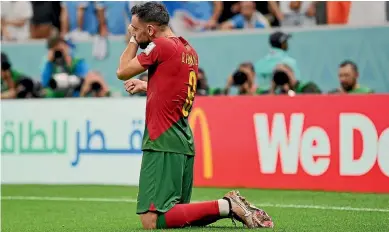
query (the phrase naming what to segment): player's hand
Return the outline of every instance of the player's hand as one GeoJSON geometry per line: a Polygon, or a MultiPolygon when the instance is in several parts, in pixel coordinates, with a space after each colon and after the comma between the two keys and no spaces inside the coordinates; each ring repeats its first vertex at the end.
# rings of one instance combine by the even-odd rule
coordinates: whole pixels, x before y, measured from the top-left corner
{"type": "Polygon", "coordinates": [[[129,24],[127,28],[128,33],[130,37],[133,36],[134,36],[134,30],[133,32],[134,29],[132,25],[133,24],[129,24]]]}
{"type": "Polygon", "coordinates": [[[135,93],[145,92],[147,89],[147,83],[144,81],[137,79],[130,79],[126,81],[125,80],[124,84],[126,91],[131,94],[137,94],[135,93]]]}

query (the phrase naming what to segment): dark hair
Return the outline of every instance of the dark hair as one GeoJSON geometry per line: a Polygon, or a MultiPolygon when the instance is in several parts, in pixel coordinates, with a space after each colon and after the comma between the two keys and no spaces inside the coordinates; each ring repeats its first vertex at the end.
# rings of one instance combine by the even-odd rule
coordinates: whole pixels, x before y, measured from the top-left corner
{"type": "Polygon", "coordinates": [[[340,65],[340,67],[344,67],[348,65],[350,65],[355,72],[358,73],[358,68],[355,62],[354,62],[350,60],[347,60],[343,61],[340,65]]]}
{"type": "Polygon", "coordinates": [[[58,44],[62,42],[66,43],[66,42],[62,37],[55,35],[56,36],[49,37],[47,40],[47,47],[48,49],[52,49],[54,47],[58,44]]]}
{"type": "Polygon", "coordinates": [[[1,70],[5,71],[10,69],[11,68],[11,64],[8,57],[5,53],[1,52],[1,70]]]}
{"type": "Polygon", "coordinates": [[[168,12],[166,8],[163,4],[156,2],[148,2],[139,5],[135,5],[131,10],[132,15],[137,15],[140,20],[147,23],[156,23],[160,25],[158,26],[167,26],[169,23],[169,16],[168,12]]]}
{"type": "Polygon", "coordinates": [[[245,63],[241,63],[240,66],[242,67],[246,67],[250,68],[252,72],[256,72],[255,71],[254,65],[250,62],[243,62],[245,63]]]}

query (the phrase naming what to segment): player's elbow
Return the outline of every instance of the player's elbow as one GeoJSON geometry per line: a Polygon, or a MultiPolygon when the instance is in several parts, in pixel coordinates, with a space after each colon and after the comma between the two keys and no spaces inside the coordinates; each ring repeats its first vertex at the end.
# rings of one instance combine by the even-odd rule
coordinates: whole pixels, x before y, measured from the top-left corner
{"type": "Polygon", "coordinates": [[[124,80],[122,81],[129,79],[128,77],[123,70],[119,69],[116,71],[117,78],[120,80],[124,80]]]}

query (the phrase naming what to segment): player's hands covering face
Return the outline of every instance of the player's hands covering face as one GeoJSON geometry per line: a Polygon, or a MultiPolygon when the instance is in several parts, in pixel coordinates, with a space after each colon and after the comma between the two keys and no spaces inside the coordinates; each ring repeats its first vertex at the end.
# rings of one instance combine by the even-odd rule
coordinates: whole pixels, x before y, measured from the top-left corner
{"type": "Polygon", "coordinates": [[[130,79],[126,81],[125,80],[124,84],[126,91],[130,93],[130,94],[134,94],[142,92],[145,92],[147,89],[147,83],[144,81],[137,79],[130,79]]]}

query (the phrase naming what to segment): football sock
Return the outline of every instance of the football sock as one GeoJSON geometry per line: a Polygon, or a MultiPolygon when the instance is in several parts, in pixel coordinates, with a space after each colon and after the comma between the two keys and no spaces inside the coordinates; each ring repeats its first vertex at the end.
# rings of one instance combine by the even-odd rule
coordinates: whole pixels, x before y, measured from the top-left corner
{"type": "Polygon", "coordinates": [[[229,201],[225,199],[221,199],[216,201],[203,202],[190,204],[178,204],[164,214],[159,215],[157,221],[157,229],[168,228],[180,228],[188,226],[205,226],[213,223],[220,219],[228,217],[230,213],[231,206],[229,201]]]}

